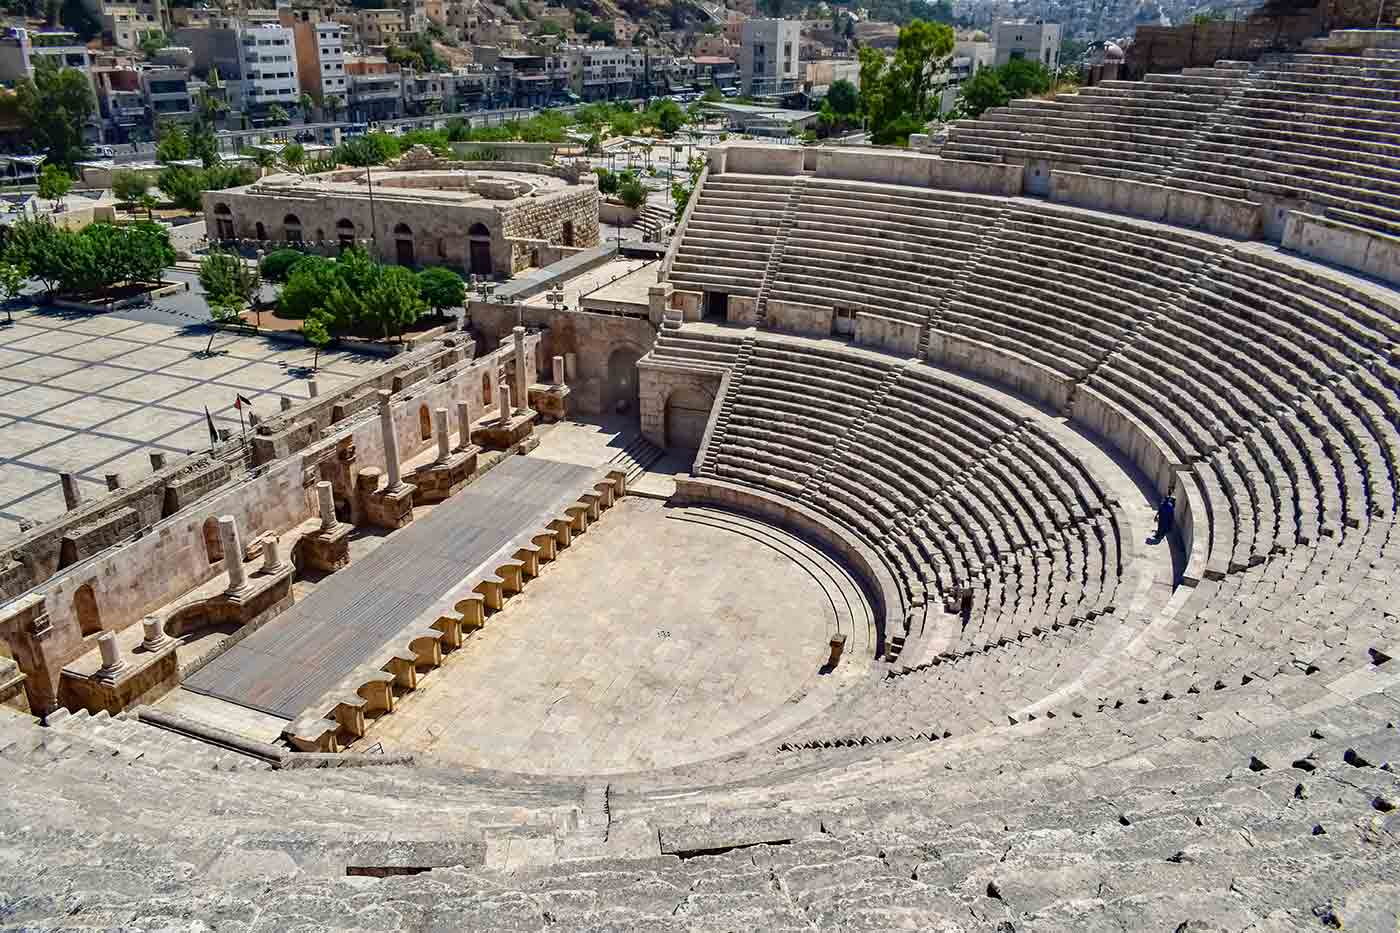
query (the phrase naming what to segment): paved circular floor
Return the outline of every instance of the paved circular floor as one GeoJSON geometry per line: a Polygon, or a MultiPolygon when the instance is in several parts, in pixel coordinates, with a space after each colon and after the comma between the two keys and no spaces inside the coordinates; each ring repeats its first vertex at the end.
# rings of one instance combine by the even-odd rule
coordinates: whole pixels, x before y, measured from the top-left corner
{"type": "Polygon", "coordinates": [[[747,745],[781,710],[807,709],[864,668],[862,659],[843,662],[836,677],[817,677],[837,622],[828,595],[804,569],[768,545],[728,530],[673,518],[662,502],[629,497],[608,513],[459,651],[455,652],[388,716],[375,723],[363,744],[382,742],[386,751],[416,751],[450,763],[537,773],[592,773],[664,767],[714,755],[717,747],[747,745]]]}

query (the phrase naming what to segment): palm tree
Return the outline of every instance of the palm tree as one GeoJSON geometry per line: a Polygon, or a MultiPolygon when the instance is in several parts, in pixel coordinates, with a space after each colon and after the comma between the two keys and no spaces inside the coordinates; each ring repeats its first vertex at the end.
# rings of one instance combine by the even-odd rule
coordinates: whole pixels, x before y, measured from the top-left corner
{"type": "Polygon", "coordinates": [[[286,125],[290,119],[287,111],[278,104],[274,104],[267,110],[267,115],[270,122],[277,125],[286,125]]]}
{"type": "Polygon", "coordinates": [[[312,110],[315,105],[315,100],[309,93],[303,92],[298,99],[298,105],[301,111],[304,123],[308,121],[312,110]]]}
{"type": "Polygon", "coordinates": [[[343,110],[345,105],[343,99],[336,95],[332,95],[323,99],[323,109],[328,112],[331,120],[334,121],[338,113],[343,110]]]}

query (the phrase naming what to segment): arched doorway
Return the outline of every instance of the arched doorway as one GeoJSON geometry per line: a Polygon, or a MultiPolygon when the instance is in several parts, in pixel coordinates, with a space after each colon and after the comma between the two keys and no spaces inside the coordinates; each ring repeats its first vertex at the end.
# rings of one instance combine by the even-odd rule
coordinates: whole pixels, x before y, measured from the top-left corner
{"type": "Polygon", "coordinates": [[[608,359],[607,380],[604,388],[603,409],[605,414],[636,414],[639,409],[639,381],[636,365],[642,354],[639,350],[629,347],[620,347],[612,352],[608,359]]]}
{"type": "Polygon", "coordinates": [[[91,582],[79,587],[74,595],[74,610],[79,622],[81,633],[84,637],[100,633],[102,629],[100,614],[91,582]]]}
{"type": "Polygon", "coordinates": [[[562,245],[566,247],[574,247],[574,225],[572,220],[565,220],[562,225],[561,236],[562,245]]]}
{"type": "Polygon", "coordinates": [[[494,274],[491,252],[491,242],[490,231],[485,225],[478,222],[472,225],[468,232],[468,272],[479,275],[489,277],[494,274]]]}
{"type": "Polygon", "coordinates": [[[294,243],[300,243],[303,238],[302,226],[298,216],[294,214],[289,214],[284,217],[284,237],[287,242],[294,243]]]}
{"type": "Polygon", "coordinates": [[[261,221],[258,221],[255,226],[256,239],[261,242],[267,240],[266,229],[264,225],[261,221]]]}
{"type": "Polygon", "coordinates": [[[412,230],[409,226],[400,222],[394,229],[396,249],[396,260],[399,265],[412,267],[416,264],[416,260],[412,230]]]}
{"type": "Polygon", "coordinates": [[[216,230],[216,238],[222,240],[232,240],[235,236],[235,230],[231,210],[227,204],[221,202],[216,204],[214,210],[216,230]]]}
{"type": "Polygon", "coordinates": [[[666,400],[665,413],[665,441],[667,447],[680,448],[695,450],[699,448],[707,425],[713,401],[712,397],[697,390],[683,388],[674,390],[666,400]]]}
{"type": "Polygon", "coordinates": [[[336,230],[338,246],[342,249],[350,248],[355,245],[355,227],[353,222],[347,219],[342,219],[337,221],[336,230]]]}

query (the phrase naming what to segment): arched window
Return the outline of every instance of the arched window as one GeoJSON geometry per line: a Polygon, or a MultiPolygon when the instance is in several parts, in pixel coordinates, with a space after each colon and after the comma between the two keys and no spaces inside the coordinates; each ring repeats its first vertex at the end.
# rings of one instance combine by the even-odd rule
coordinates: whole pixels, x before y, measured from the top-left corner
{"type": "Polygon", "coordinates": [[[286,241],[300,243],[303,237],[301,223],[297,215],[293,214],[289,214],[284,217],[284,237],[286,241]]]}
{"type": "Polygon", "coordinates": [[[336,229],[338,245],[343,249],[353,247],[355,243],[355,226],[353,222],[347,219],[342,219],[337,222],[336,229]]]}
{"type": "Polygon", "coordinates": [[[74,610],[79,622],[81,633],[84,637],[99,634],[102,630],[101,619],[94,591],[91,583],[85,583],[77,589],[74,595],[74,610]]]}
{"type": "Polygon", "coordinates": [[[216,518],[211,515],[203,525],[203,536],[207,559],[210,566],[223,561],[223,549],[216,518]]]}
{"type": "Polygon", "coordinates": [[[420,405],[419,411],[420,433],[421,439],[427,440],[432,437],[432,427],[430,414],[427,405],[420,405]]]}

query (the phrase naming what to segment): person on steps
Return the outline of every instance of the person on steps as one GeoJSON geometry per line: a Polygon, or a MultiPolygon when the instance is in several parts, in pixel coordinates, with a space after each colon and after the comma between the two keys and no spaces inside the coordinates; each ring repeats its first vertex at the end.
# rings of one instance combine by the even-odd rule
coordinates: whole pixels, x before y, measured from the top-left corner
{"type": "Polygon", "coordinates": [[[1157,527],[1156,536],[1159,541],[1172,531],[1174,521],[1175,501],[1174,496],[1168,494],[1160,503],[1157,515],[1157,527]]]}

